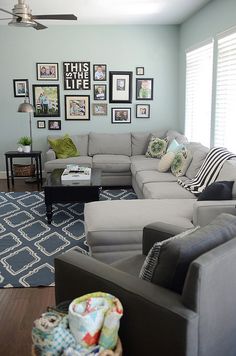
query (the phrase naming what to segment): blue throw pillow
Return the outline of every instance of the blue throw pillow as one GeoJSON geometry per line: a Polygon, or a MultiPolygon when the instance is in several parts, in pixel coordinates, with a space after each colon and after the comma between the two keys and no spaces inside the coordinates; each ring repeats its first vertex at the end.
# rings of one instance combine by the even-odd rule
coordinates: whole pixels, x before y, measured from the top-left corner
{"type": "Polygon", "coordinates": [[[199,195],[198,200],[198,201],[219,200],[232,200],[232,186],[233,188],[234,181],[219,181],[211,184],[203,190],[203,192],[199,195]]]}
{"type": "Polygon", "coordinates": [[[177,152],[182,149],[183,145],[184,144],[179,144],[174,138],[169,145],[167,149],[167,152],[177,152]]]}

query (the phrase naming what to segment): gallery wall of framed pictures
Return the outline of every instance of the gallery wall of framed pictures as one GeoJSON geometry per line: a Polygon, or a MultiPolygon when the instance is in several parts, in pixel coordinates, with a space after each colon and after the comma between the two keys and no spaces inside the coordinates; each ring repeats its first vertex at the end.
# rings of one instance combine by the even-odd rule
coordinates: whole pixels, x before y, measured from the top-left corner
{"type": "MultiPolygon", "coordinates": [[[[62,126],[62,121],[60,116],[63,116],[61,108],[60,97],[60,91],[64,90],[64,119],[67,121],[88,121],[92,118],[110,118],[111,124],[131,124],[132,120],[132,115],[136,119],[147,119],[151,118],[151,104],[144,101],[152,101],[154,97],[154,79],[149,77],[143,77],[146,71],[144,66],[134,68],[133,71],[121,71],[109,70],[107,63],[92,63],[89,61],[65,61],[60,64],[56,62],[37,62],[35,77],[38,83],[32,84],[32,90],[33,104],[35,108],[34,117],[41,118],[49,118],[48,123],[44,120],[37,120],[36,125],[37,129],[61,130],[62,126]],[[59,82],[59,77],[63,82],[63,89],[59,82]],[[62,75],[60,75],[60,67],[62,71],[62,75]],[[49,119],[55,117],[59,119],[49,119]],[[73,90],[73,94],[69,93],[73,90]]],[[[13,79],[14,97],[21,97],[30,98],[30,91],[28,79],[13,79]]]]}

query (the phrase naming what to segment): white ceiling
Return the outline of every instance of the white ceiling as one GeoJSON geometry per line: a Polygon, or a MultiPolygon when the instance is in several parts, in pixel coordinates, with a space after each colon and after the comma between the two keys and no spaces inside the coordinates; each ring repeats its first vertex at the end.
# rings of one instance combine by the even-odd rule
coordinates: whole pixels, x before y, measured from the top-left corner
{"type": "MultiPolygon", "coordinates": [[[[48,21],[42,20],[41,22],[46,25],[57,24],[80,24],[84,25],[91,24],[162,24],[180,24],[190,16],[211,0],[49,0],[25,0],[32,10],[32,13],[36,15],[43,14],[73,13],[78,17],[78,21],[48,21]]],[[[18,0],[0,0],[0,7],[10,11],[18,0]]],[[[8,20],[1,20],[0,25],[7,25],[8,20]]],[[[4,13],[0,12],[0,18],[6,18],[4,13]]]]}

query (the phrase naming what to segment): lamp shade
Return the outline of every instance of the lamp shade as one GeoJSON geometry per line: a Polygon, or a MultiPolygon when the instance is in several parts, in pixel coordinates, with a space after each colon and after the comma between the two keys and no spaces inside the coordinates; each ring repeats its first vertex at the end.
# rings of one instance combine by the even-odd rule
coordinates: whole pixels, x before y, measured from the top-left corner
{"type": "Polygon", "coordinates": [[[31,113],[35,111],[35,109],[29,102],[28,104],[25,100],[25,102],[20,104],[18,108],[18,112],[20,112],[31,113]]]}

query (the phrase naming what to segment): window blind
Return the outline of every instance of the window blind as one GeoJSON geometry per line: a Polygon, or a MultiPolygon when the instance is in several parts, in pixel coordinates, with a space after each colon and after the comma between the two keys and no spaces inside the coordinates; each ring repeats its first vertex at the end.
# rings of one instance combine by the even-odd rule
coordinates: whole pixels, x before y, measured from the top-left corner
{"type": "Polygon", "coordinates": [[[213,61],[213,41],[212,41],[196,49],[186,52],[186,87],[185,110],[185,134],[190,141],[197,141],[209,147],[210,143],[211,117],[212,89],[213,61]]]}
{"type": "Polygon", "coordinates": [[[236,141],[235,137],[236,133],[236,29],[235,32],[218,39],[217,75],[216,82],[216,96],[215,119],[214,142],[214,146],[223,146],[236,153],[236,141]]]}

